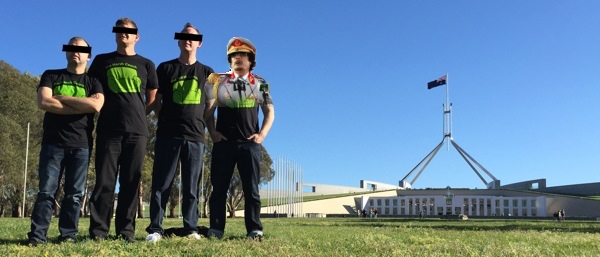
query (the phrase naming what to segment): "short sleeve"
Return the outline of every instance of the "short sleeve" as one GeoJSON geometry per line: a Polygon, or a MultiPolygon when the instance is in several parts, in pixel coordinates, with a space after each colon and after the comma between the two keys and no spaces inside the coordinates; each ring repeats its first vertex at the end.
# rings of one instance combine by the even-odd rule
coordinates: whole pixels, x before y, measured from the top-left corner
{"type": "Polygon", "coordinates": [[[37,88],[37,90],[42,87],[47,87],[52,88],[52,79],[49,71],[45,71],[42,75],[40,79],[40,83],[37,88]]]}
{"type": "Polygon", "coordinates": [[[94,94],[99,93],[103,94],[103,89],[101,84],[97,78],[90,77],[91,81],[91,86],[92,84],[91,90],[91,92],[90,96],[94,94]]]}
{"type": "Polygon", "coordinates": [[[147,68],[148,76],[147,81],[146,90],[153,89],[158,89],[159,87],[157,73],[155,66],[155,65],[152,61],[148,60],[147,68]]]}

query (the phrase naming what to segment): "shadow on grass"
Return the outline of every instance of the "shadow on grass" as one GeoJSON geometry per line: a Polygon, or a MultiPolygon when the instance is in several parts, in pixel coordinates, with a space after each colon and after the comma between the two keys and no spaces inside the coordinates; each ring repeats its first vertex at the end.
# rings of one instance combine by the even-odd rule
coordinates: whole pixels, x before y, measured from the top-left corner
{"type": "Polygon", "coordinates": [[[1,239],[0,237],[0,245],[25,245],[27,244],[27,240],[21,239],[1,239]]]}
{"type": "Polygon", "coordinates": [[[585,233],[600,234],[600,223],[593,221],[558,222],[550,220],[457,220],[435,219],[401,219],[387,218],[383,219],[362,218],[358,219],[350,219],[343,221],[328,222],[325,220],[321,223],[307,223],[302,225],[307,226],[325,226],[338,227],[342,226],[355,227],[366,227],[370,228],[377,227],[403,227],[433,229],[437,230],[476,231],[544,231],[585,233]]]}

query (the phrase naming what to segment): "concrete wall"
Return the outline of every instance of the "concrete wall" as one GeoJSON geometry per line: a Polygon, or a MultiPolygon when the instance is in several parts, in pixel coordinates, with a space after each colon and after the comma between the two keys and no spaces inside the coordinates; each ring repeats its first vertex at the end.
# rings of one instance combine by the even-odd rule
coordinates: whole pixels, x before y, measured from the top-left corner
{"type": "Polygon", "coordinates": [[[526,181],[510,184],[500,186],[500,188],[510,189],[521,190],[531,190],[533,184],[537,183],[537,189],[542,189],[546,188],[546,179],[535,179],[537,180],[532,180],[526,181]]]}
{"type": "MultiPolygon", "coordinates": [[[[304,217],[303,214],[310,213],[340,214],[343,215],[356,215],[355,210],[356,203],[355,198],[360,197],[360,195],[353,196],[349,196],[323,200],[311,201],[302,203],[300,216],[296,212],[295,217],[304,217]]],[[[278,213],[288,213],[284,210],[293,209],[295,208],[292,206],[286,205],[282,205],[278,207],[269,206],[261,208],[261,213],[268,214],[272,214],[275,208],[279,208],[278,213]]],[[[378,192],[368,192],[363,195],[369,196],[394,196],[397,194],[393,189],[388,191],[378,192]]],[[[236,211],[236,216],[240,217],[244,217],[244,211],[241,210],[236,211]]]]}
{"type": "Polygon", "coordinates": [[[600,217],[600,201],[594,200],[585,199],[574,197],[552,196],[553,197],[548,197],[546,202],[547,206],[548,214],[550,216],[556,211],[563,209],[565,210],[565,215],[567,218],[571,216],[580,217],[584,216],[587,217],[600,217]]]}
{"type": "Polygon", "coordinates": [[[600,183],[590,183],[570,185],[550,187],[545,188],[541,188],[535,191],[550,193],[559,194],[577,195],[582,196],[587,196],[600,195],[600,183]]]}
{"type": "Polygon", "coordinates": [[[341,186],[322,184],[307,183],[303,183],[302,187],[304,191],[308,187],[312,187],[312,192],[308,191],[303,192],[305,196],[312,195],[319,195],[336,194],[340,194],[360,192],[367,192],[371,190],[365,188],[355,187],[341,186]]]}

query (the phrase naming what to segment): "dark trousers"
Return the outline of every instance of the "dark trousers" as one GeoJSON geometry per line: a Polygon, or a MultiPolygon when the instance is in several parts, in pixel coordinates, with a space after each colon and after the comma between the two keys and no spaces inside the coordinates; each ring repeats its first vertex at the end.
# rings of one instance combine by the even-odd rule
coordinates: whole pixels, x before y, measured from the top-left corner
{"type": "Polygon", "coordinates": [[[210,208],[210,228],[224,232],[226,219],[226,204],[227,194],[236,164],[238,169],[243,189],[245,204],[245,213],[244,211],[246,229],[249,234],[254,230],[258,230],[262,231],[263,228],[260,219],[260,213],[261,205],[258,185],[260,181],[260,164],[262,156],[260,145],[253,142],[234,142],[221,141],[214,143],[213,148],[211,164],[211,181],[213,188],[210,198],[209,206],[210,208]]]}
{"type": "Polygon", "coordinates": [[[96,143],[97,147],[95,163],[96,171],[96,183],[90,201],[90,226],[89,230],[91,238],[104,238],[108,235],[111,219],[113,215],[113,207],[116,182],[118,174],[119,180],[119,185],[117,205],[115,217],[115,223],[116,235],[128,237],[134,237],[135,231],[135,220],[139,203],[138,192],[143,166],[144,159],[146,152],[147,136],[131,133],[104,133],[98,135],[96,143]]]}
{"type": "Polygon", "coordinates": [[[152,177],[152,186],[150,202],[150,225],[145,229],[149,233],[154,233],[165,234],[162,225],[166,207],[172,188],[171,186],[176,175],[177,165],[181,160],[181,185],[183,220],[183,232],[185,235],[197,232],[198,212],[198,187],[202,169],[203,162],[204,144],[199,142],[179,139],[165,138],[157,137],[155,147],[155,156],[152,177]]]}

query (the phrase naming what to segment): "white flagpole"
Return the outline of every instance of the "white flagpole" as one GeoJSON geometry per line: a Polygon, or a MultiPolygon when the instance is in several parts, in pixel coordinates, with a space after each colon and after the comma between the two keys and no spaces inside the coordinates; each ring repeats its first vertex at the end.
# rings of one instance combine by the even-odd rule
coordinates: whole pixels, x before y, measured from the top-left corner
{"type": "Polygon", "coordinates": [[[446,73],[446,111],[447,115],[446,120],[447,126],[446,131],[448,139],[447,144],[447,151],[449,151],[449,148],[451,136],[451,107],[449,101],[449,80],[448,73],[446,73]]]}
{"type": "Polygon", "coordinates": [[[25,162],[24,175],[23,193],[22,208],[21,212],[21,216],[23,219],[26,215],[25,214],[25,207],[26,191],[27,171],[28,155],[29,135],[30,128],[30,124],[28,121],[27,131],[26,150],[25,162]]]}

